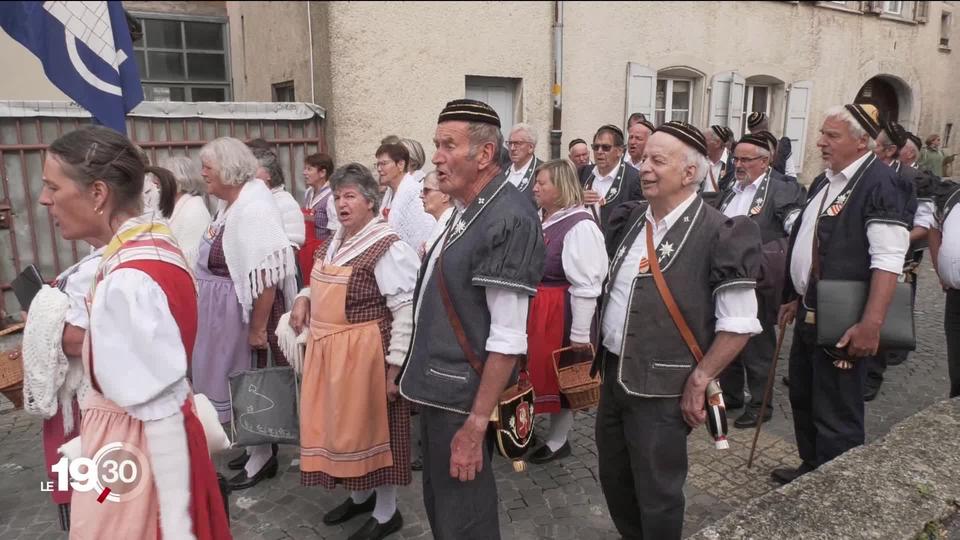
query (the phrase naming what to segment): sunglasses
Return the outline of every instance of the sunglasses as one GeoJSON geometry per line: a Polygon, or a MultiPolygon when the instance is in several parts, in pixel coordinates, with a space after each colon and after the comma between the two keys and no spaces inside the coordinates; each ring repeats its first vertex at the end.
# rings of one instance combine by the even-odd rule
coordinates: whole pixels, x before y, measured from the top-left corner
{"type": "Polygon", "coordinates": [[[594,152],[595,151],[600,151],[607,152],[611,151],[614,147],[614,145],[610,144],[596,144],[596,143],[591,146],[594,152]]]}

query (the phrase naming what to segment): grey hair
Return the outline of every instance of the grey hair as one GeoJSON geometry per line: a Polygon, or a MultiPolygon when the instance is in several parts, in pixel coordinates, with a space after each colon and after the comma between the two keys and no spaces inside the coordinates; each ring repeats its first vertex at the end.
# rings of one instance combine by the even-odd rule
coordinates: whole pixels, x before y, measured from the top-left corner
{"type": "Polygon", "coordinates": [[[501,130],[497,127],[490,124],[478,122],[469,122],[468,127],[469,151],[468,155],[471,160],[475,159],[480,147],[485,144],[489,143],[494,145],[494,153],[492,157],[493,163],[500,163],[500,154],[503,150],[503,136],[501,130]]]}
{"type": "Polygon", "coordinates": [[[192,195],[200,195],[203,191],[203,183],[199,168],[196,161],[186,156],[171,156],[165,158],[160,161],[160,166],[170,171],[173,175],[176,181],[179,193],[186,193],[192,195]]]}
{"type": "Polygon", "coordinates": [[[908,146],[913,149],[914,154],[919,158],[920,150],[912,140],[908,139],[904,145],[898,152],[898,159],[903,153],[903,152],[908,146]]]}
{"type": "Polygon", "coordinates": [[[699,185],[702,184],[706,177],[710,166],[707,156],[703,155],[697,150],[689,146],[684,145],[683,157],[685,166],[693,165],[697,168],[694,177],[695,185],[699,185]]]}
{"type": "Polygon", "coordinates": [[[523,131],[527,136],[534,148],[537,144],[538,140],[537,134],[533,126],[528,123],[522,122],[514,125],[510,132],[511,134],[517,131],[523,131]]]}
{"type": "Polygon", "coordinates": [[[408,138],[400,139],[400,143],[407,149],[409,156],[408,170],[411,172],[421,169],[424,165],[426,159],[424,150],[422,146],[418,141],[408,138]]]}
{"type": "Polygon", "coordinates": [[[257,147],[253,147],[251,150],[258,162],[259,166],[265,169],[270,178],[268,183],[271,188],[279,186],[284,186],[285,182],[284,174],[278,158],[275,152],[269,149],[257,147]]]}
{"type": "Polygon", "coordinates": [[[356,162],[353,162],[340,167],[335,170],[329,181],[331,190],[335,192],[339,189],[352,186],[357,188],[363,197],[369,202],[373,204],[373,210],[376,214],[379,210],[382,197],[379,188],[379,184],[368,168],[356,162]]]}
{"type": "Polygon", "coordinates": [[[427,172],[421,181],[423,186],[427,185],[428,181],[432,180],[435,185],[439,185],[439,182],[436,170],[432,170],[427,172]]]}
{"type": "Polygon", "coordinates": [[[847,124],[851,135],[858,139],[867,136],[867,149],[873,151],[876,147],[876,142],[857,121],[847,109],[843,106],[834,106],[826,110],[825,119],[835,118],[844,122],[847,124]]]}
{"type": "Polygon", "coordinates": [[[257,160],[248,146],[240,140],[230,137],[221,137],[211,141],[202,147],[199,155],[201,160],[206,159],[214,163],[213,167],[220,175],[221,181],[227,185],[239,186],[254,178],[259,165],[257,160]]]}

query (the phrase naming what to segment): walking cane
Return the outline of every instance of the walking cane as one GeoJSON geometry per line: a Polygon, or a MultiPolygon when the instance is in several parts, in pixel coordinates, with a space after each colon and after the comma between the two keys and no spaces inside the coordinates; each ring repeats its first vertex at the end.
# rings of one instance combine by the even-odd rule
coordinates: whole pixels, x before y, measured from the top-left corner
{"type": "Polygon", "coordinates": [[[747,467],[751,469],[757,444],[764,418],[765,413],[772,395],[772,390],[776,374],[776,369],[786,327],[786,322],[782,321],[778,327],[779,333],[774,354],[769,372],[759,413],[759,417],[750,452],[747,467]]]}

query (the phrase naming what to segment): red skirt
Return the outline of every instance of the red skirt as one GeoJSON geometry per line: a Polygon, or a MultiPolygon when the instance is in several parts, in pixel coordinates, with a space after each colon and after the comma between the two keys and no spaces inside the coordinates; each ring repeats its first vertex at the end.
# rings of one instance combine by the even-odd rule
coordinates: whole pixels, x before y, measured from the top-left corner
{"type": "Polygon", "coordinates": [[[313,266],[315,253],[323,241],[317,238],[315,228],[312,211],[306,209],[302,209],[305,219],[305,241],[298,254],[298,261],[302,277],[305,284],[309,284],[313,266]]]}
{"type": "Polygon", "coordinates": [[[567,341],[567,335],[569,326],[567,312],[567,294],[568,286],[554,286],[540,285],[530,305],[527,330],[528,338],[528,369],[535,394],[535,414],[558,412],[567,406],[560,393],[552,356],[554,351],[563,347],[567,341]]]}

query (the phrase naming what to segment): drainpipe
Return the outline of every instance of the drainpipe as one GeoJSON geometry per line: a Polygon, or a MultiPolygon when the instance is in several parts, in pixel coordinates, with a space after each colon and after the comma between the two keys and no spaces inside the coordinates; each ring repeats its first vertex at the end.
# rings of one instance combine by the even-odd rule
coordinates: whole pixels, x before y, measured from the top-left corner
{"type": "Polygon", "coordinates": [[[310,89],[311,103],[316,105],[315,86],[314,63],[314,45],[312,28],[311,1],[306,2],[307,14],[308,37],[309,43],[309,67],[310,89]]]}
{"type": "Polygon", "coordinates": [[[554,77],[552,88],[553,107],[552,122],[552,128],[550,133],[551,159],[561,158],[561,138],[562,134],[561,127],[562,97],[561,87],[562,81],[562,39],[563,17],[563,0],[556,0],[554,4],[555,20],[553,26],[553,43],[554,77]]]}

